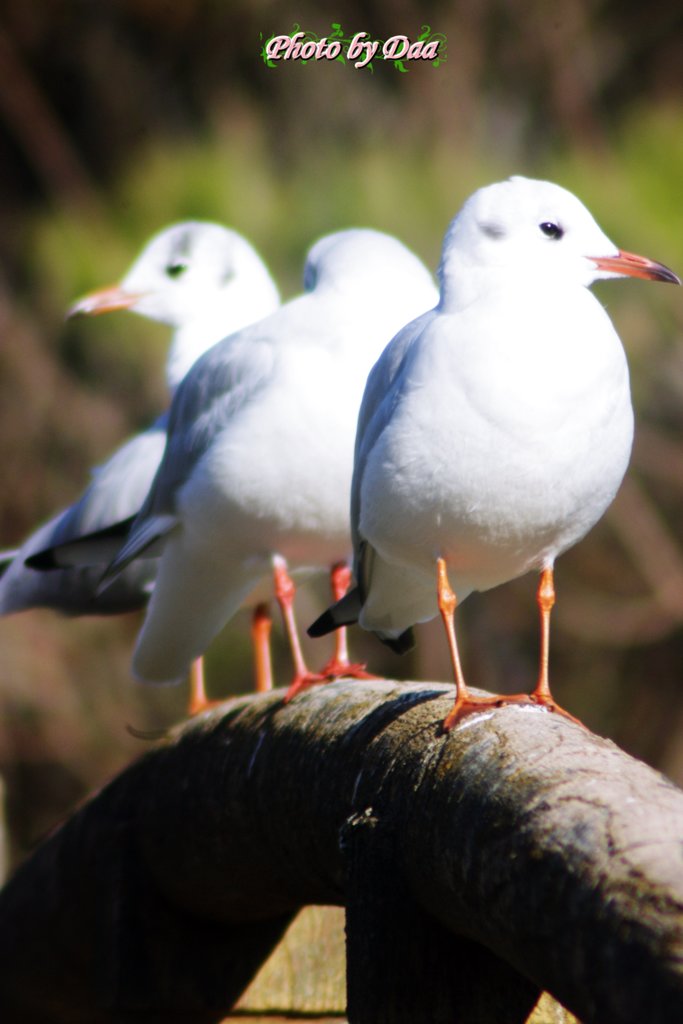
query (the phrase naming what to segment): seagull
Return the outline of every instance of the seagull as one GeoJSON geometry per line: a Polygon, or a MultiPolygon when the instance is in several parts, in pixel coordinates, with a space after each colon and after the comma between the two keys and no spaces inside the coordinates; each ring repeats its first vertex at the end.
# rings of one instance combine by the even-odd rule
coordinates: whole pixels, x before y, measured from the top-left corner
{"type": "MultiPolygon", "coordinates": [[[[340,567],[350,552],[348,509],[356,418],[367,374],[382,349],[400,326],[435,304],[439,295],[425,266],[395,238],[370,229],[350,229],[323,237],[311,248],[304,270],[304,293],[267,318],[222,341],[197,361],[176,391],[170,410],[166,450],[147,500],[102,582],[105,586],[150,549],[162,548],[156,582],[133,656],[133,674],[142,681],[176,682],[242,604],[260,602],[273,577],[295,656],[295,674],[289,694],[331,675],[331,668],[310,674],[301,655],[292,610],[294,587],[290,573],[335,565],[337,594],[346,587],[340,567]]],[[[348,660],[334,671],[353,671],[348,660]]]]}
{"type": "Polygon", "coordinates": [[[247,240],[236,231],[212,222],[185,221],[167,227],[151,238],[119,284],[95,290],[77,301],[69,311],[69,315],[97,315],[123,309],[174,328],[166,364],[166,376],[169,389],[172,394],[197,358],[222,338],[271,313],[280,305],[279,291],[261,257],[247,240]]]}
{"type": "Polygon", "coordinates": [[[370,373],[359,414],[351,501],[356,587],[308,628],[312,637],[356,621],[398,652],[412,647],[412,626],[441,615],[446,629],[456,690],[455,704],[442,725],[446,731],[467,713],[522,700],[564,713],[552,699],[548,679],[549,623],[555,596],[553,570],[555,559],[589,532],[610,505],[626,471],[632,445],[633,419],[627,362],[622,345],[604,309],[587,288],[597,279],[626,276],[681,283],[665,266],[616,248],[575,195],[552,183],[517,177],[477,190],[447,228],[439,271],[441,289],[439,305],[403,328],[389,344],[370,373]],[[541,573],[537,596],[541,620],[540,670],[532,695],[476,697],[466,687],[455,638],[454,610],[471,592],[487,590],[530,571],[541,573]]]}
{"type": "MultiPolygon", "coordinates": [[[[263,261],[249,243],[235,231],[210,222],[186,221],[165,228],[148,242],[119,285],[96,290],[77,302],[69,313],[94,315],[124,309],[169,325],[174,331],[165,369],[169,388],[172,394],[195,360],[223,337],[273,312],[280,305],[279,293],[263,261]]],[[[51,546],[72,542],[139,512],[162,458],[166,440],[167,413],[162,414],[150,428],[129,440],[105,463],[94,470],[92,480],[79,499],[29,536],[19,549],[0,556],[0,616],[45,606],[71,616],[116,614],[139,609],[147,603],[156,576],[156,562],[147,559],[132,563],[104,593],[96,592],[103,570],[118,547],[112,547],[99,566],[70,565],[65,548],[64,564],[47,573],[26,567],[26,559],[51,546]]]]}

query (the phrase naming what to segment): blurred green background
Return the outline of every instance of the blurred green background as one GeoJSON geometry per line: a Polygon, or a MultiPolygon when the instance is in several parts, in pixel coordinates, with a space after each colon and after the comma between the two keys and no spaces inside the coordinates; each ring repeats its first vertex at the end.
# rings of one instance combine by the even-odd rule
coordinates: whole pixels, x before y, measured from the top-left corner
{"type": "MultiPolygon", "coordinates": [[[[147,424],[166,403],[163,367],[168,330],[123,313],[88,321],[64,322],[64,310],[83,291],[119,278],[152,232],[186,216],[216,220],[241,230],[260,250],[287,298],[299,291],[304,254],[316,236],[343,227],[363,224],[395,233],[435,269],[446,224],[473,188],[515,173],[552,179],[578,193],[616,244],[683,270],[683,11],[668,2],[569,0],[561,5],[495,0],[455,4],[399,2],[300,4],[209,0],[4,1],[0,21],[0,543],[9,548],[82,490],[92,465],[105,458],[122,438],[147,424]],[[388,61],[360,71],[339,62],[286,63],[269,69],[259,55],[264,38],[301,28],[323,37],[334,23],[382,39],[399,32],[415,40],[425,25],[448,38],[439,66],[414,62],[401,71],[388,61]]],[[[683,783],[683,523],[683,291],[630,280],[602,284],[598,290],[624,340],[633,374],[638,436],[627,485],[602,523],[558,564],[551,672],[556,697],[589,725],[683,783]]],[[[68,621],[50,612],[29,612],[0,621],[0,770],[6,779],[14,857],[19,857],[87,792],[146,747],[126,729],[161,729],[183,715],[184,691],[138,687],[129,679],[129,659],[140,616],[68,621]]],[[[537,652],[536,579],[529,577],[469,600],[458,614],[467,676],[473,684],[496,690],[530,689],[535,677],[537,652]]],[[[376,671],[407,678],[450,679],[440,626],[420,627],[418,650],[406,660],[393,658],[372,638],[353,632],[351,646],[376,671]]],[[[239,615],[213,647],[208,658],[209,686],[216,696],[249,688],[251,673],[246,616],[239,615]]],[[[323,586],[301,594],[300,620],[307,623],[328,598],[323,586]]],[[[275,638],[278,680],[287,682],[289,661],[278,633],[275,638]]],[[[307,647],[313,663],[325,661],[329,644],[307,647]]]]}

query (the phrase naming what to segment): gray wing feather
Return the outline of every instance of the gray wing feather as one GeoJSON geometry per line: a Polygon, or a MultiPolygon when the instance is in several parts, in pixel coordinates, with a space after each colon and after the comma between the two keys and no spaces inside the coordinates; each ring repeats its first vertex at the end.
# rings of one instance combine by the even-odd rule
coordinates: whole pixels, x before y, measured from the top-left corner
{"type": "MultiPolygon", "coordinates": [[[[357,621],[368,589],[375,553],[374,549],[360,533],[361,495],[363,476],[369,455],[381,434],[400,395],[400,381],[413,343],[434,314],[430,311],[404,327],[387,346],[369,374],[359,412],[356,435],[351,495],[351,531],[354,553],[354,574],[357,585],[322,614],[306,631],[313,637],[322,636],[340,627],[357,621]]],[[[410,643],[409,631],[398,642],[388,642],[396,650],[408,650],[410,643]]]]}
{"type": "Polygon", "coordinates": [[[269,380],[274,364],[275,354],[266,334],[260,335],[255,325],[219,342],[196,362],[176,391],[169,413],[168,433],[164,455],[144,506],[140,513],[139,522],[150,515],[175,514],[175,496],[178,490],[190,477],[195,467],[210,447],[216,436],[269,380]]]}
{"type": "Polygon", "coordinates": [[[47,573],[26,567],[25,560],[38,553],[80,542],[92,532],[104,529],[138,512],[148,492],[164,450],[167,418],[165,413],[146,431],[127,442],[105,463],[94,470],[92,481],[77,501],[34,532],[22,545],[10,563],[4,565],[0,574],[0,615],[38,607],[48,607],[68,615],[115,614],[145,606],[154,580],[157,566],[148,561],[130,568],[119,580],[116,588],[98,598],[97,591],[103,568],[111,553],[94,545],[90,550],[90,559],[100,564],[64,566],[47,573]]]}
{"type": "Polygon", "coordinates": [[[365,590],[363,563],[369,555],[362,557],[363,539],[359,531],[362,480],[369,455],[390,418],[394,407],[399,400],[401,380],[414,343],[434,317],[434,311],[429,311],[408,324],[389,343],[369,374],[359,413],[355,446],[354,467],[351,491],[351,531],[355,559],[354,572],[362,591],[365,590]]]}
{"type": "Polygon", "coordinates": [[[15,549],[11,550],[7,550],[0,552],[0,579],[2,577],[18,554],[19,554],[19,549],[15,549]]]}
{"type": "Polygon", "coordinates": [[[188,479],[221,430],[225,427],[269,380],[273,369],[275,354],[267,335],[259,332],[260,324],[218,343],[195,363],[175,393],[169,413],[168,434],[164,454],[148,496],[132,527],[125,544],[107,568],[101,586],[106,587],[132,562],[139,558],[148,546],[164,536],[178,525],[175,507],[176,492],[188,479]]]}

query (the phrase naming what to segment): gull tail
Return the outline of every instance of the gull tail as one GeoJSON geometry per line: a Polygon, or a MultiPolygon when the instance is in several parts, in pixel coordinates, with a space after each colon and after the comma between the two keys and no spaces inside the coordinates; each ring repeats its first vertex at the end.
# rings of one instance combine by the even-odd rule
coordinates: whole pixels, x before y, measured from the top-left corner
{"type": "Polygon", "coordinates": [[[381,633],[375,633],[379,640],[395,653],[401,655],[405,654],[414,648],[415,644],[415,638],[413,628],[408,628],[397,637],[394,638],[382,635],[381,633]]]}
{"type": "Polygon", "coordinates": [[[341,627],[357,623],[361,609],[361,599],[359,587],[354,587],[338,601],[324,612],[307,630],[308,635],[315,638],[326,635],[341,627]]]}
{"type": "MultiPolygon", "coordinates": [[[[342,598],[328,609],[308,627],[307,634],[313,638],[323,637],[339,628],[357,623],[361,612],[362,604],[360,587],[354,587],[342,598]]],[[[378,639],[395,653],[402,655],[411,650],[415,645],[414,631],[411,627],[396,637],[391,637],[373,630],[378,639]]]]}

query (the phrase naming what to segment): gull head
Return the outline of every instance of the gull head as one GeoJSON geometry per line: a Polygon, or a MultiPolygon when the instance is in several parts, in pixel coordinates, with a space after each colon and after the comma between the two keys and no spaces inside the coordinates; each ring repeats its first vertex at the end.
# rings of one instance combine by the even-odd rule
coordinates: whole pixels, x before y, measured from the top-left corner
{"type": "Polygon", "coordinates": [[[582,202],[569,191],[553,183],[517,176],[478,190],[465,203],[450,225],[445,237],[439,273],[443,296],[452,293],[467,302],[467,293],[478,293],[496,279],[573,285],[588,286],[598,279],[628,276],[679,283],[677,276],[660,263],[621,250],[607,237],[582,202]]]}
{"type": "Polygon", "coordinates": [[[259,315],[265,316],[279,305],[278,291],[266,267],[252,246],[238,232],[210,222],[188,221],[167,227],[149,241],[119,284],[96,290],[83,297],[70,308],[69,315],[96,315],[120,309],[128,309],[148,318],[178,328],[188,327],[195,319],[205,319],[215,311],[248,301],[259,301],[259,315]]]}
{"type": "Polygon", "coordinates": [[[396,309],[400,327],[409,319],[435,306],[438,296],[432,276],[422,262],[396,238],[373,229],[355,228],[332,233],[321,238],[309,249],[304,270],[304,288],[308,292],[335,294],[343,301],[346,296],[360,300],[367,299],[368,306],[390,306],[396,309]]]}

